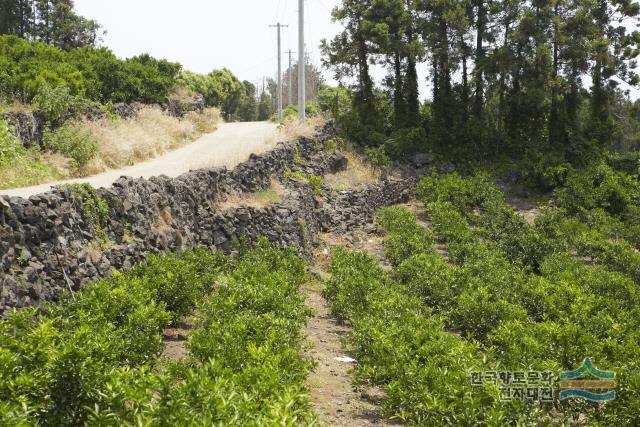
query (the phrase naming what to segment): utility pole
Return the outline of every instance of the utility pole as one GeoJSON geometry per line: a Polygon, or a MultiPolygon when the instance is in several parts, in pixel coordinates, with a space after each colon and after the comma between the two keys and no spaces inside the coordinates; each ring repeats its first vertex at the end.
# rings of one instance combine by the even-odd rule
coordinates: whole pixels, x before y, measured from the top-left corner
{"type": "Polygon", "coordinates": [[[277,97],[278,119],[281,123],[283,117],[282,110],[282,75],[281,52],[281,28],[289,26],[287,25],[283,25],[278,22],[276,25],[271,25],[269,26],[277,28],[277,52],[278,61],[277,92],[277,97]]]}
{"type": "Polygon", "coordinates": [[[305,81],[305,70],[306,66],[305,59],[304,23],[304,0],[299,0],[299,47],[298,53],[299,57],[298,64],[298,101],[299,105],[298,109],[299,113],[299,119],[301,123],[304,123],[306,118],[305,89],[306,82],[305,81]]]}
{"type": "Polygon", "coordinates": [[[288,88],[288,105],[292,105],[293,104],[292,99],[292,76],[293,72],[292,67],[292,57],[291,55],[296,53],[297,52],[292,52],[290,48],[288,52],[289,58],[289,66],[288,73],[289,77],[288,88]]]}

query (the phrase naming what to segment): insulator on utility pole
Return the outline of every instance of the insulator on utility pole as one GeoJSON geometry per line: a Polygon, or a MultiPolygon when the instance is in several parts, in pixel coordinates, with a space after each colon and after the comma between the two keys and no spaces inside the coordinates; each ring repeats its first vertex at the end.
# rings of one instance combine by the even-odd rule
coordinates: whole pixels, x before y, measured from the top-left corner
{"type": "Polygon", "coordinates": [[[283,25],[278,22],[276,25],[271,25],[269,26],[277,28],[277,55],[278,61],[277,92],[277,97],[278,119],[280,123],[283,119],[282,108],[282,77],[281,50],[281,28],[289,26],[287,25],[283,25]]]}
{"type": "Polygon", "coordinates": [[[298,64],[298,101],[299,119],[301,123],[304,123],[306,119],[305,88],[305,70],[306,66],[305,57],[304,24],[304,0],[299,0],[299,42],[298,53],[299,57],[298,64]]]}

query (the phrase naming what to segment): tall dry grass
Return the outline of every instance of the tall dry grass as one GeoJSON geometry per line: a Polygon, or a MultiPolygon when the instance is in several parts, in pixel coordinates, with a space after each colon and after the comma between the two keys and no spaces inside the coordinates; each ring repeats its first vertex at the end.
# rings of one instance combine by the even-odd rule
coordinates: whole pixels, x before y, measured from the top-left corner
{"type": "Polygon", "coordinates": [[[170,151],[192,142],[204,133],[213,132],[220,120],[219,109],[208,109],[201,113],[189,113],[184,119],[180,119],[166,115],[158,107],[148,106],[141,109],[135,118],[123,120],[112,120],[106,119],[94,122],[87,122],[86,125],[98,140],[99,148],[97,157],[85,167],[84,174],[91,174],[110,169],[115,169],[127,166],[160,156],[170,151]]]}
{"type": "Polygon", "coordinates": [[[327,120],[324,116],[319,115],[308,118],[304,123],[300,123],[297,118],[291,118],[281,125],[279,127],[279,138],[282,140],[292,140],[301,137],[305,137],[310,138],[314,136],[317,128],[324,126],[327,120]]]}
{"type": "Polygon", "coordinates": [[[346,170],[325,176],[325,183],[334,190],[347,190],[355,188],[377,181],[381,175],[381,171],[371,165],[365,157],[358,153],[351,147],[347,145],[343,147],[339,147],[339,151],[348,159],[348,165],[346,170]]]}
{"type": "Polygon", "coordinates": [[[29,150],[21,149],[12,161],[3,161],[0,157],[0,189],[16,188],[67,179],[71,177],[81,177],[96,174],[109,169],[117,169],[156,157],[194,141],[203,134],[213,132],[222,118],[218,109],[207,109],[202,113],[189,113],[182,119],[174,118],[163,113],[159,107],[148,106],[141,109],[135,118],[113,120],[106,118],[102,120],[79,122],[81,126],[89,130],[98,141],[98,154],[86,164],[78,169],[72,160],[61,154],[33,149],[29,150]]]}

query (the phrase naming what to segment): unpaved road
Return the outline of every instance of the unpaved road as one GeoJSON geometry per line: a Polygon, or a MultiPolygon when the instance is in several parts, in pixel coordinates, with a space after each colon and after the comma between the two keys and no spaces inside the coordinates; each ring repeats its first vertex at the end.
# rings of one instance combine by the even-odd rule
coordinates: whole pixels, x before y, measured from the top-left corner
{"type": "Polygon", "coordinates": [[[171,177],[176,177],[191,170],[207,167],[220,166],[232,167],[245,160],[253,153],[258,154],[272,148],[277,142],[277,125],[267,122],[250,122],[248,123],[221,123],[216,132],[204,136],[192,143],[157,158],[124,168],[105,172],[94,176],[9,190],[0,190],[0,195],[27,197],[49,191],[52,186],[71,183],[90,183],[94,188],[108,187],[120,177],[124,176],[149,178],[153,176],[164,175],[171,177]]]}

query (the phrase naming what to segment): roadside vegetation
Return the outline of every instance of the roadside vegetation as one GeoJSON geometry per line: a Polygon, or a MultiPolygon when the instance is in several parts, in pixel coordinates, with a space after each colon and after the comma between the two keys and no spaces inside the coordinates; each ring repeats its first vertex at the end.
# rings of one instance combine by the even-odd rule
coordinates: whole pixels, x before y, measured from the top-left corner
{"type": "Polygon", "coordinates": [[[273,247],[263,240],[252,250],[242,249],[236,258],[202,249],[171,255],[152,256],[128,273],[119,273],[41,310],[27,309],[11,313],[0,325],[0,424],[7,425],[309,425],[314,423],[304,383],[313,362],[303,359],[303,339],[301,328],[310,314],[299,291],[306,278],[305,263],[290,250],[273,247]],[[194,316],[195,326],[187,343],[189,357],[180,361],[157,359],[163,348],[163,329],[181,321],[186,316],[194,316]]]}
{"type": "Polygon", "coordinates": [[[0,113],[35,112],[45,121],[43,140],[40,149],[22,150],[7,133],[7,123],[0,118],[0,136],[4,148],[0,153],[0,188],[12,188],[95,174],[110,168],[118,168],[161,155],[194,140],[203,133],[212,132],[221,119],[249,121],[257,120],[261,109],[264,121],[273,114],[273,106],[269,93],[263,93],[263,105],[259,108],[257,88],[249,82],[239,80],[229,69],[213,70],[210,74],[202,75],[183,70],[181,64],[143,54],[125,59],[119,58],[107,48],[100,46],[101,29],[98,23],[75,14],[72,1],[26,2],[17,0],[2,1],[3,16],[0,20],[0,113]],[[203,113],[189,112],[185,117],[175,118],[161,112],[161,104],[171,111],[171,106],[200,101],[205,109],[203,113]],[[143,105],[136,116],[117,119],[115,106],[121,103],[143,105]]]}
{"type": "Polygon", "coordinates": [[[0,120],[0,188],[8,188],[31,185],[43,182],[51,181],[62,178],[65,176],[60,170],[44,160],[41,151],[36,148],[26,149],[14,134],[5,121],[0,120]]]}
{"type": "Polygon", "coordinates": [[[171,150],[181,147],[195,140],[204,133],[213,132],[220,120],[219,110],[213,108],[207,109],[202,113],[192,112],[181,119],[169,116],[161,111],[159,107],[148,106],[141,108],[133,118],[123,119],[112,116],[96,121],[82,120],[71,120],[53,130],[49,128],[45,129],[43,137],[43,148],[36,147],[25,149],[4,120],[0,120],[0,162],[0,189],[34,185],[64,179],[87,176],[111,169],[115,169],[160,156],[171,150]]]}

